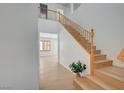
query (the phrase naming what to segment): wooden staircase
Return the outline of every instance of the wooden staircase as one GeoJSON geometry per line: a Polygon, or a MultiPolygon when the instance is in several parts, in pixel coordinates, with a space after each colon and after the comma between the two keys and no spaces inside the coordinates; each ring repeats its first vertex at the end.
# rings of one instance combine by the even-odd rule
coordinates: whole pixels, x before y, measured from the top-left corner
{"type": "MultiPolygon", "coordinates": [[[[112,66],[112,62],[114,61],[107,59],[107,55],[101,53],[101,50],[97,50],[95,45],[93,46],[94,54],[94,59],[95,63],[94,68],[100,68],[108,66],[112,66]]],[[[63,25],[66,29],[75,39],[84,49],[86,47],[88,52],[90,53],[90,44],[88,41],[87,46],[87,47],[83,44],[86,44],[87,40],[86,41],[85,37],[81,37],[80,33],[77,31],[75,31],[77,30],[72,27],[68,25],[64,24],[63,25]]]]}
{"type": "Polygon", "coordinates": [[[101,69],[96,69],[96,70],[93,76],[87,75],[86,77],[80,78],[78,77],[74,78],[74,86],[77,87],[79,88],[77,89],[83,89],[98,90],[104,90],[102,89],[110,90],[114,90],[112,89],[119,90],[123,90],[124,88],[124,73],[123,75],[124,71],[124,68],[121,68],[113,66],[108,66],[110,67],[99,68],[101,69]]]}
{"type": "Polygon", "coordinates": [[[89,53],[91,62],[90,63],[91,74],[86,76],[86,77],[81,78],[77,77],[74,78],[74,86],[78,88],[79,89],[90,89],[94,90],[109,89],[124,89],[124,68],[120,68],[118,67],[112,66],[113,60],[108,59],[106,54],[102,54],[101,50],[98,50],[94,44],[93,41],[93,39],[94,33],[92,28],[91,31],[89,31],[85,29],[80,26],[63,15],[59,14],[59,21],[65,28],[74,38],[81,46],[83,48],[89,53]]]}

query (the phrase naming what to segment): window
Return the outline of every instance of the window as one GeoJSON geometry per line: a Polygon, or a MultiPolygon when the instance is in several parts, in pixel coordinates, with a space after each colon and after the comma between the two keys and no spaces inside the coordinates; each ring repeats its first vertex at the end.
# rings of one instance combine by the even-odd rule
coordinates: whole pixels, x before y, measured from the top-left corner
{"type": "Polygon", "coordinates": [[[41,40],[40,43],[40,50],[45,51],[50,51],[51,44],[50,40],[41,40]]]}

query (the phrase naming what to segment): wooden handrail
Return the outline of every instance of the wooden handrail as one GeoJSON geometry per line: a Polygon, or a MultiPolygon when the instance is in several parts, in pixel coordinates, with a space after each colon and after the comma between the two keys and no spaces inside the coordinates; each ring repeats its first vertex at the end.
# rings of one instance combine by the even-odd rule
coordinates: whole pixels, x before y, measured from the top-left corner
{"type": "Polygon", "coordinates": [[[70,25],[77,30],[79,31],[77,32],[81,32],[80,33],[83,37],[87,37],[85,38],[89,40],[90,36],[89,38],[90,34],[90,33],[91,32],[86,29],[82,27],[76,23],[72,21],[68,18],[65,16],[61,14],[60,13],[61,19],[60,18],[61,22],[61,23],[66,24],[70,25]],[[61,20],[62,19],[64,20],[61,20]],[[63,21],[64,21],[64,22],[63,23],[63,21]],[[68,24],[68,23],[69,23],[70,24],[68,24]]]}
{"type": "MultiPolygon", "coordinates": [[[[49,9],[47,9],[47,11],[51,11],[57,13],[57,11],[49,9]]],[[[42,7],[37,7],[40,8],[42,7]]]]}
{"type": "Polygon", "coordinates": [[[94,32],[92,28],[91,30],[90,35],[90,44],[91,42],[90,49],[90,70],[92,76],[94,73],[94,44],[93,40],[94,36],[94,32]]]}
{"type": "Polygon", "coordinates": [[[47,10],[55,13],[57,13],[57,11],[49,9],[47,10]]]}
{"type": "Polygon", "coordinates": [[[59,22],[64,25],[69,26],[70,26],[75,29],[78,33],[81,33],[79,34],[83,37],[81,38],[85,38],[86,42],[85,43],[83,42],[85,44],[82,44],[83,46],[87,51],[90,55],[90,74],[93,75],[94,73],[94,42],[93,44],[94,32],[92,28],[90,31],[82,27],[68,18],[65,16],[59,13],[59,22]]]}
{"type": "Polygon", "coordinates": [[[86,37],[84,38],[90,42],[90,37],[91,39],[90,35],[90,31],[82,27],[76,23],[72,21],[68,18],[65,16],[61,14],[60,15],[60,22],[63,24],[69,25],[73,27],[75,29],[80,33],[81,36],[82,34],[82,37],[86,37]]]}

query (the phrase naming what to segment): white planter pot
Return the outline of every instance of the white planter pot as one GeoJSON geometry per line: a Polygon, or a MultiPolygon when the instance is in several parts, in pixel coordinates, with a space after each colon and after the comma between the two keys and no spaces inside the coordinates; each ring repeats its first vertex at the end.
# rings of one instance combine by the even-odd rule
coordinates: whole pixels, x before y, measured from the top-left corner
{"type": "Polygon", "coordinates": [[[86,75],[86,71],[82,71],[84,72],[80,73],[81,77],[85,77],[86,75]]]}

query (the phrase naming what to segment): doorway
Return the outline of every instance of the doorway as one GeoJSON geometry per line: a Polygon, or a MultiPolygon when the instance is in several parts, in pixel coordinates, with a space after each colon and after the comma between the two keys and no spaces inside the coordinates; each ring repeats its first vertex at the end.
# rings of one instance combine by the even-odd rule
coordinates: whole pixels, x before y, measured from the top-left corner
{"type": "Polygon", "coordinates": [[[58,48],[58,34],[56,33],[52,34],[54,33],[41,33],[40,31],[39,35],[40,33],[40,62],[39,66],[40,64],[40,70],[39,68],[40,72],[40,89],[44,89],[45,85],[44,81],[45,83],[47,80],[45,79],[50,78],[46,76],[50,76],[48,75],[53,72],[51,72],[53,67],[54,69],[58,64],[58,53],[59,55],[58,51],[59,53],[58,48]]]}

